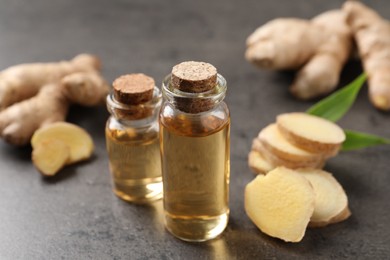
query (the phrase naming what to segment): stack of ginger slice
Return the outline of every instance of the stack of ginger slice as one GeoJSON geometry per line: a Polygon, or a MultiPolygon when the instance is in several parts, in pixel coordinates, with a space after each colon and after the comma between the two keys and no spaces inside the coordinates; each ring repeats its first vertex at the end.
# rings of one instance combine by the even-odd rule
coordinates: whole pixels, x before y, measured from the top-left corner
{"type": "Polygon", "coordinates": [[[336,155],[345,139],[345,133],[339,126],[325,119],[303,113],[287,113],[277,116],[276,122],[265,127],[253,141],[252,150],[249,154],[249,165],[252,170],[257,173],[266,173],[274,168],[278,166],[284,166],[291,169],[306,168],[314,168],[318,169],[323,168],[327,159],[336,155]]]}
{"type": "Polygon", "coordinates": [[[345,139],[344,131],[334,123],[321,118],[303,113],[287,113],[278,116],[275,124],[271,124],[265,127],[253,141],[252,150],[249,155],[249,165],[252,170],[260,175],[247,185],[245,192],[245,209],[248,216],[261,231],[271,236],[290,242],[299,242],[303,237],[307,227],[319,227],[345,220],[351,215],[348,205],[347,195],[341,186],[331,173],[321,170],[327,159],[336,155],[345,139]]]}

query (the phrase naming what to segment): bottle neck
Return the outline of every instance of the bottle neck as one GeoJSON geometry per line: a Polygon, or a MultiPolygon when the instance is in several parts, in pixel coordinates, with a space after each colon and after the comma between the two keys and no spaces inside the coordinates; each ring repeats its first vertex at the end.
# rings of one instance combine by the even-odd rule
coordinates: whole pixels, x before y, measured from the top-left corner
{"type": "Polygon", "coordinates": [[[153,98],[148,102],[136,105],[126,104],[117,101],[112,93],[109,94],[106,99],[107,108],[111,115],[117,120],[124,123],[137,124],[141,125],[150,123],[154,122],[157,118],[158,113],[160,109],[162,100],[162,95],[160,89],[155,86],[153,94],[153,98]]]}
{"type": "Polygon", "coordinates": [[[185,92],[177,89],[172,86],[171,81],[171,75],[169,74],[164,80],[162,86],[162,94],[164,99],[171,104],[176,108],[181,111],[186,113],[195,114],[205,112],[213,109],[217,105],[224,100],[226,93],[227,88],[226,81],[221,74],[217,74],[217,83],[214,88],[208,91],[199,93],[195,93],[185,92]]]}

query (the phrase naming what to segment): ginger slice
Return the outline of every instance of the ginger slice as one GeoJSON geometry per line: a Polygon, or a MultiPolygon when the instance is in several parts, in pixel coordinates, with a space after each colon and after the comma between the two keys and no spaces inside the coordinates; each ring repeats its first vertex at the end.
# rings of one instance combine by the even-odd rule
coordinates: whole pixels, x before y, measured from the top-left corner
{"type": "Polygon", "coordinates": [[[57,139],[46,139],[37,144],[32,153],[32,160],[34,164],[41,174],[45,176],[51,176],[55,175],[58,171],[66,165],[69,159],[70,155],[70,150],[68,145],[64,141],[57,139]]]}
{"type": "Polygon", "coordinates": [[[283,159],[291,161],[317,161],[321,158],[321,154],[315,154],[302,149],[289,142],[281,133],[277,125],[275,124],[271,124],[266,127],[259,133],[258,138],[265,147],[274,154],[283,159]]]}
{"type": "Polygon", "coordinates": [[[248,164],[251,170],[255,173],[260,174],[264,174],[270,171],[276,167],[276,166],[267,160],[260,152],[253,150],[249,153],[248,158],[248,164]]]}
{"type": "Polygon", "coordinates": [[[345,133],[338,125],[328,120],[315,116],[304,113],[294,112],[296,113],[287,113],[277,116],[277,125],[281,133],[288,141],[296,146],[313,153],[321,153],[328,157],[336,155],[345,139],[345,133]]]}
{"type": "Polygon", "coordinates": [[[302,240],[307,226],[314,210],[315,194],[311,185],[307,179],[300,174],[284,167],[278,167],[271,171],[266,175],[259,175],[245,187],[245,209],[248,216],[261,231],[273,237],[276,237],[287,242],[298,242],[302,240]]]}
{"type": "MultiPolygon", "coordinates": [[[[345,220],[349,218],[351,215],[352,214],[349,208],[350,207],[346,207],[345,209],[336,216],[332,218],[328,224],[332,224],[340,222],[345,220]]],[[[309,227],[320,227],[324,226],[323,223],[309,222],[309,227]]]]}
{"type": "Polygon", "coordinates": [[[267,149],[257,137],[253,141],[252,146],[252,150],[259,152],[263,158],[265,158],[269,163],[274,165],[277,166],[284,166],[291,169],[308,168],[323,168],[325,164],[325,160],[321,157],[316,160],[302,160],[296,161],[292,160],[288,160],[281,158],[272,152],[272,150],[267,149]]]}
{"type": "Polygon", "coordinates": [[[345,192],[337,180],[333,177],[331,173],[322,170],[308,169],[301,169],[296,171],[300,173],[312,184],[316,195],[314,211],[310,221],[309,226],[314,227],[318,227],[325,226],[329,224],[339,222],[344,220],[350,216],[350,212],[348,208],[348,200],[345,192]]]}
{"type": "Polygon", "coordinates": [[[31,140],[31,142],[33,149],[37,148],[39,144],[45,140],[51,139],[55,139],[60,140],[67,144],[70,150],[69,160],[68,163],[72,163],[87,159],[91,156],[94,148],[94,145],[91,137],[85,130],[78,126],[70,123],[62,122],[56,122],[45,127],[38,129],[34,134],[31,140]]]}

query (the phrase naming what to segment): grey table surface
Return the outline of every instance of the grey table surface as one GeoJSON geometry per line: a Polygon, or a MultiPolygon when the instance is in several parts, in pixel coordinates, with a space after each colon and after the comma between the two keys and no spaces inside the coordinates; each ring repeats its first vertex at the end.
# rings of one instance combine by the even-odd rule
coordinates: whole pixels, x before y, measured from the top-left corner
{"type": "MultiPolygon", "coordinates": [[[[232,118],[230,203],[231,213],[228,227],[219,238],[205,243],[188,243],[177,240],[164,229],[161,201],[145,206],[131,205],[115,197],[112,191],[105,146],[104,127],[108,114],[104,107],[96,108],[73,107],[67,119],[82,126],[92,134],[96,147],[93,159],[88,162],[68,167],[55,177],[46,179],[40,176],[31,163],[31,147],[15,148],[0,141],[0,259],[332,259],[384,259],[390,257],[390,183],[390,146],[342,153],[327,164],[326,169],[332,172],[346,190],[353,215],[345,222],[322,228],[308,230],[302,242],[295,244],[283,242],[264,235],[251,222],[244,212],[244,188],[254,177],[247,165],[247,156],[252,140],[261,128],[274,121],[277,114],[292,111],[303,111],[314,103],[297,101],[288,94],[287,88],[294,74],[261,71],[246,62],[243,56],[246,37],[258,26],[275,17],[286,16],[309,18],[323,11],[339,7],[343,1],[330,0],[262,1],[257,0],[239,1],[172,1],[120,1],[38,0],[34,1],[4,0],[0,2],[0,69],[23,62],[52,61],[66,59],[83,52],[94,53],[102,59],[104,75],[109,82],[119,75],[134,72],[143,72],[152,76],[159,82],[170,70],[173,65],[185,60],[201,60],[213,63],[228,80],[228,94],[226,100],[230,108],[232,118]]],[[[376,111],[370,104],[364,87],[352,109],[340,122],[342,127],[390,137],[390,114],[376,111]]],[[[342,74],[340,87],[361,73],[360,63],[356,61],[348,64],[342,74]]],[[[384,16],[390,19],[390,3],[385,0],[366,1],[384,16]]]]}

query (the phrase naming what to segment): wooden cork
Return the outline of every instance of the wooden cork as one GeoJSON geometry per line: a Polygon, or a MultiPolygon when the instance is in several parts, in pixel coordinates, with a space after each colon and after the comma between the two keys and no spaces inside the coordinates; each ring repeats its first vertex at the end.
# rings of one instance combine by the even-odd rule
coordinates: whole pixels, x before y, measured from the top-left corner
{"type": "Polygon", "coordinates": [[[141,73],[136,74],[132,74],[124,75],[116,79],[113,83],[114,97],[118,102],[129,105],[136,105],[144,103],[150,101],[153,97],[153,93],[155,85],[154,79],[141,73]]]}
{"type": "MultiPolygon", "coordinates": [[[[172,87],[178,89],[183,92],[192,93],[202,93],[214,89],[217,84],[217,69],[211,64],[203,62],[187,61],[188,62],[183,62],[173,67],[171,75],[171,83],[172,87]]],[[[210,99],[206,99],[194,97],[195,98],[181,97],[175,97],[175,105],[180,110],[187,113],[199,113],[210,110],[214,106],[214,102],[210,99]]]]}
{"type": "Polygon", "coordinates": [[[204,92],[210,90],[214,88],[217,82],[217,69],[212,65],[208,63],[202,62],[190,61],[186,61],[188,62],[183,62],[173,67],[171,75],[171,83],[173,87],[178,89],[184,92],[195,93],[199,93],[204,92]]]}

